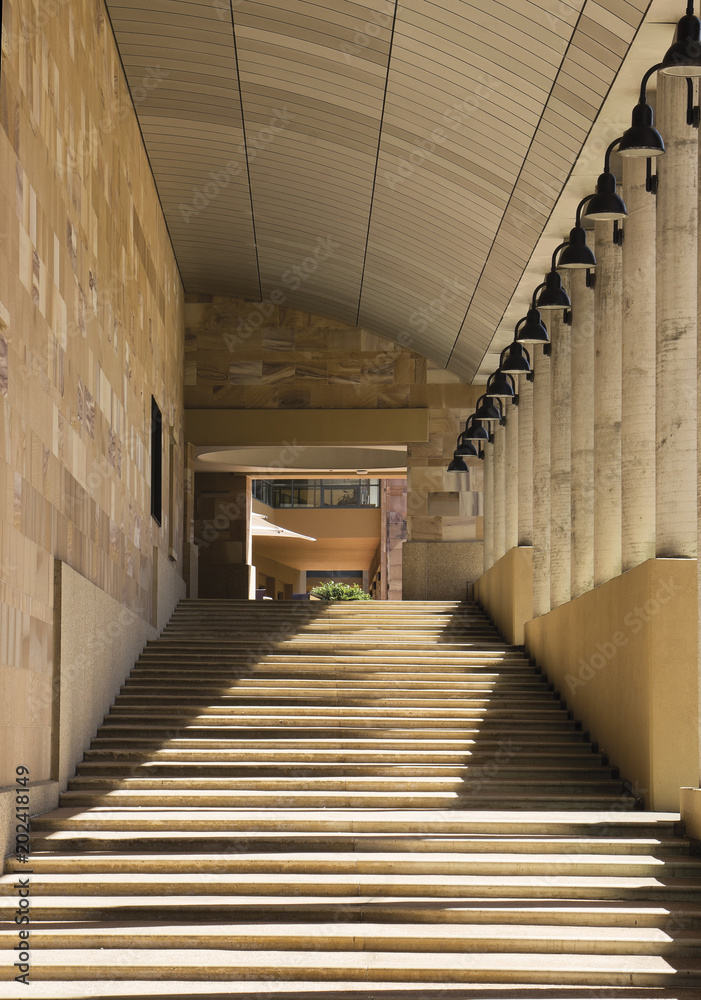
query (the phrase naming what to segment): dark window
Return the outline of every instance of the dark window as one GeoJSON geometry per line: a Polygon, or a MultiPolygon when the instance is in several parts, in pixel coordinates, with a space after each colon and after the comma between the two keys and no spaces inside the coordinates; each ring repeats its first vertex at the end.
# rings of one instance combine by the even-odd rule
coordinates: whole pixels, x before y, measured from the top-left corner
{"type": "Polygon", "coordinates": [[[161,412],[154,398],[151,396],[151,432],[150,437],[151,459],[151,513],[160,527],[162,521],[162,417],[161,412]]]}

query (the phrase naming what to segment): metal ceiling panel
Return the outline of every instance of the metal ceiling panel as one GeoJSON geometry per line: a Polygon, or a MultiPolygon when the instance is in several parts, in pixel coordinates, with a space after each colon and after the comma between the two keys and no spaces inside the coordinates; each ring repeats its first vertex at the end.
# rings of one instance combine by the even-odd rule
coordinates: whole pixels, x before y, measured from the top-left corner
{"type": "Polygon", "coordinates": [[[106,0],[186,291],[193,293],[234,295],[258,301],[276,292],[290,306],[326,314],[401,341],[469,380],[476,372],[649,4],[648,0],[360,0],[142,0],[106,0]]]}

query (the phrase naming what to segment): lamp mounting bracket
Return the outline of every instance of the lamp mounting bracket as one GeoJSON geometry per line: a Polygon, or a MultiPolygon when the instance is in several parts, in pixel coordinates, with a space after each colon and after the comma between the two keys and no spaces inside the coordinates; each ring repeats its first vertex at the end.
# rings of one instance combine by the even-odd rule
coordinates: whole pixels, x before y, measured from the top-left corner
{"type": "Polygon", "coordinates": [[[534,382],[534,372],[532,371],[526,374],[526,380],[530,382],[534,382]]]}
{"type": "Polygon", "coordinates": [[[571,309],[566,309],[563,313],[563,323],[568,326],[572,326],[572,313],[571,309]]]}
{"type": "Polygon", "coordinates": [[[586,273],[586,277],[585,281],[586,287],[591,289],[595,288],[596,282],[596,272],[592,269],[587,269],[586,273]]]}
{"type": "Polygon", "coordinates": [[[623,245],[624,239],[624,231],[623,227],[619,224],[618,220],[614,220],[613,225],[613,243],[619,247],[623,245]]]}
{"type": "Polygon", "coordinates": [[[694,105],[693,82],[692,78],[686,77],[687,89],[687,108],[686,115],[687,125],[694,128],[698,129],[701,121],[701,109],[698,105],[694,105]]]}
{"type": "Polygon", "coordinates": [[[549,357],[551,356],[552,351],[552,347],[551,343],[548,343],[543,345],[543,352],[544,356],[549,357]]]}
{"type": "Polygon", "coordinates": [[[658,178],[657,173],[653,174],[652,171],[652,158],[648,157],[646,161],[646,191],[656,196],[658,189],[658,178]]]}

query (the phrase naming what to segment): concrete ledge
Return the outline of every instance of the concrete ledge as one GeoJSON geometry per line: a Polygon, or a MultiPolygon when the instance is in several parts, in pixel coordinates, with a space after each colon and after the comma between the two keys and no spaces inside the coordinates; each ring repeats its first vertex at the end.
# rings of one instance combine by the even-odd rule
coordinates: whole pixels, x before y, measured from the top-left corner
{"type": "MultiPolygon", "coordinates": [[[[0,787],[0,846],[3,858],[15,852],[15,801],[16,787],[0,787]]],[[[58,781],[44,781],[42,782],[30,783],[27,790],[30,798],[29,811],[31,817],[38,816],[57,807],[60,791],[58,781]]]]}
{"type": "Polygon", "coordinates": [[[475,582],[475,598],[487,612],[510,644],[523,645],[525,624],[533,618],[533,599],[532,566],[533,549],[529,547],[514,547],[475,582]]]}
{"type": "Polygon", "coordinates": [[[465,600],[467,595],[467,584],[475,581],[480,574],[483,563],[483,542],[408,541],[403,544],[402,555],[402,600],[465,600]]]}
{"type": "Polygon", "coordinates": [[[644,796],[647,808],[679,811],[681,786],[699,786],[696,559],[653,559],[525,625],[525,646],[554,683],[572,711],[639,793],[644,796]]]}

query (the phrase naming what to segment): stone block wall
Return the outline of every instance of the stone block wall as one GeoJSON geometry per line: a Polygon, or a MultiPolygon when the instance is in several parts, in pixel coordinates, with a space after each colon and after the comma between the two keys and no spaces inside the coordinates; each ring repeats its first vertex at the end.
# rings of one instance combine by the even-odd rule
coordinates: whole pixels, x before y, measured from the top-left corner
{"type": "Polygon", "coordinates": [[[182,566],[182,287],[108,20],[101,0],[81,0],[45,6],[4,0],[0,105],[0,701],[0,785],[14,781],[15,764],[27,764],[34,782],[50,779],[53,675],[54,559],[63,561],[95,587],[147,623],[156,624],[152,600],[154,550],[171,566],[182,566]],[[163,414],[163,514],[160,528],[150,515],[150,395],[154,396],[163,414]]]}

